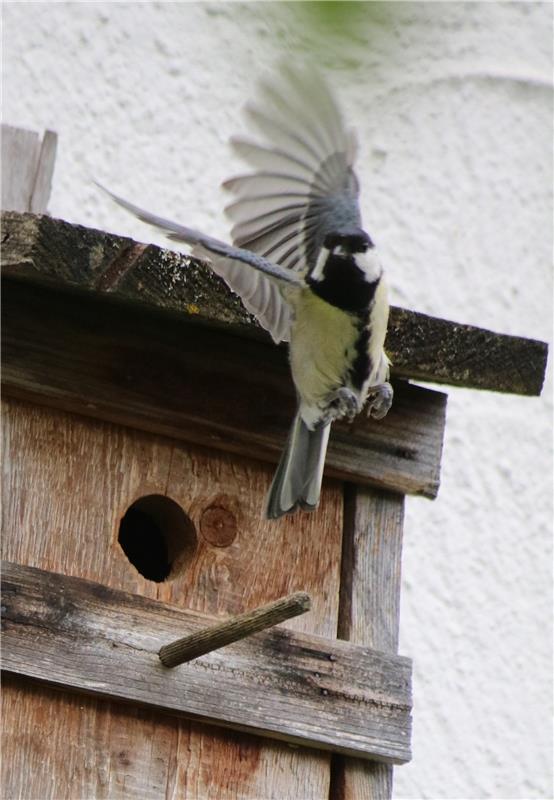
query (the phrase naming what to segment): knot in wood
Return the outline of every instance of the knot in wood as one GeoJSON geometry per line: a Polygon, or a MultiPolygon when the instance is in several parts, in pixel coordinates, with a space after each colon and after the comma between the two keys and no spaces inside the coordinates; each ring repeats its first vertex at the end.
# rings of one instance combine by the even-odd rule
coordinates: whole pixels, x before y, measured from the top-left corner
{"type": "Polygon", "coordinates": [[[200,532],[204,539],[214,546],[219,547],[227,547],[235,540],[237,533],[237,520],[235,514],[230,510],[220,505],[212,505],[205,509],[200,518],[200,532]]]}

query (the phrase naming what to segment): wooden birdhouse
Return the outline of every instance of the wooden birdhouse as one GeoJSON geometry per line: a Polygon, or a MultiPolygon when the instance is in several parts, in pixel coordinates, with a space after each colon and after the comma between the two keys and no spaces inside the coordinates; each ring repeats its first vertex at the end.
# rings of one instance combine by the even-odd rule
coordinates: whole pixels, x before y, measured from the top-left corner
{"type": "Polygon", "coordinates": [[[2,228],[4,449],[3,622],[4,717],[3,790],[4,798],[236,798],[256,800],[353,800],[390,797],[393,765],[410,760],[411,661],[397,652],[403,516],[405,495],[437,496],[447,395],[415,384],[413,380],[533,395],[540,394],[547,354],[544,343],[507,336],[394,308],[386,346],[394,366],[395,403],[380,423],[361,416],[352,423],[333,426],[320,508],[273,522],[262,519],[263,502],[295,407],[285,348],[275,346],[206,264],[172,252],[48,217],[45,213],[56,139],[6,131],[2,228]],[[186,662],[171,666],[159,656],[180,639],[186,662]],[[305,610],[310,611],[260,632],[259,615],[268,623],[305,610]],[[191,652],[189,637],[209,645],[191,652]]]}

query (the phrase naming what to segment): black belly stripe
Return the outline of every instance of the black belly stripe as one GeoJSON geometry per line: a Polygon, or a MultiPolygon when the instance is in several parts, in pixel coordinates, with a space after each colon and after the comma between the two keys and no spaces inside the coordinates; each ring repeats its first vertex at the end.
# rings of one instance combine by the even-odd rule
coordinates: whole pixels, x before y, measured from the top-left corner
{"type": "Polygon", "coordinates": [[[364,327],[360,332],[354,346],[356,354],[349,371],[349,380],[353,388],[360,391],[368,378],[373,368],[372,360],[369,353],[369,343],[371,331],[369,327],[364,327]]]}
{"type": "Polygon", "coordinates": [[[369,352],[369,344],[371,332],[370,321],[371,311],[375,301],[375,294],[380,283],[380,277],[371,282],[367,281],[365,275],[358,267],[353,258],[345,258],[331,254],[326,261],[323,278],[317,281],[308,276],[307,282],[313,293],[329,304],[343,311],[351,317],[358,329],[358,335],[354,344],[354,360],[348,365],[343,382],[350,385],[355,391],[360,391],[374,368],[369,352]]]}

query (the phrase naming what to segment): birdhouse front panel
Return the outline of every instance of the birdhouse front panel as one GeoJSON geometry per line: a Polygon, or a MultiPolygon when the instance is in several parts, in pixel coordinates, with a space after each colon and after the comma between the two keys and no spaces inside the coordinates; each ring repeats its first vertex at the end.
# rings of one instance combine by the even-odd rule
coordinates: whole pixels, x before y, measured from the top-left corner
{"type": "MultiPolygon", "coordinates": [[[[116,425],[9,399],[4,403],[4,560],[92,580],[102,584],[215,615],[235,614],[298,589],[311,593],[313,612],[288,623],[288,627],[336,638],[338,612],[343,512],[342,486],[333,480],[325,482],[321,511],[302,520],[292,516],[278,525],[262,519],[260,509],[272,475],[268,466],[116,425]]],[[[57,798],[66,797],[302,797],[327,798],[330,756],[276,743],[98,699],[76,698],[9,677],[4,685],[5,783],[6,796],[57,798]],[[34,756],[31,770],[27,754],[30,750],[34,756]]]]}

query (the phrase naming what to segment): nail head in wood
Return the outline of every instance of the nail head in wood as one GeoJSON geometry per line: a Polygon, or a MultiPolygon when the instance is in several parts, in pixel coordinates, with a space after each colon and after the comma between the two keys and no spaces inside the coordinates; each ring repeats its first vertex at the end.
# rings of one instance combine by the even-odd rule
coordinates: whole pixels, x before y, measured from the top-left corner
{"type": "Polygon", "coordinates": [[[307,593],[299,592],[248,612],[231,618],[219,624],[202,630],[163,646],[159,652],[159,657],[163,665],[167,667],[173,667],[192,660],[207,653],[220,648],[289,619],[307,612],[311,607],[311,598],[307,593]]]}

